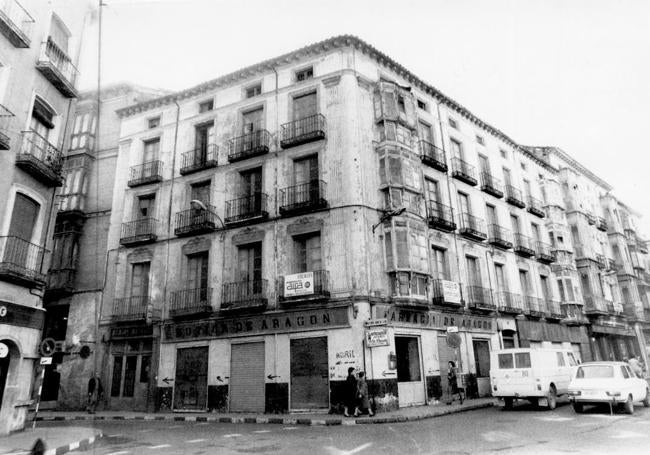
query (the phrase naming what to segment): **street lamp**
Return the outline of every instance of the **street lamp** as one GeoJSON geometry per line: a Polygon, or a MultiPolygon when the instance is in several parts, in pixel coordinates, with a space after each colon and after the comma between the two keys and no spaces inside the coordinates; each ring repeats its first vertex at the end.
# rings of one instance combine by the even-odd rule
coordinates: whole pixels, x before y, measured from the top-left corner
{"type": "Polygon", "coordinates": [[[204,211],[216,217],[219,222],[221,223],[221,228],[225,228],[224,222],[222,220],[217,213],[209,209],[202,201],[198,200],[191,200],[190,203],[191,208],[198,211],[204,211]]]}

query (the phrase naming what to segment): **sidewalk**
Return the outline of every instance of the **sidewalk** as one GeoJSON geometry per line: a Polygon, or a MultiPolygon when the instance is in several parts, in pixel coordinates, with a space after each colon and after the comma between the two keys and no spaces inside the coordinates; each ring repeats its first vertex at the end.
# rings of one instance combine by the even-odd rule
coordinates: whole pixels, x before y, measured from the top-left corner
{"type": "Polygon", "coordinates": [[[300,413],[286,414],[255,414],[233,413],[147,413],[123,411],[105,411],[92,415],[82,412],[62,412],[52,411],[40,412],[37,421],[81,421],[114,420],[178,421],[187,421],[233,423],[279,424],[288,425],[345,425],[391,423],[421,420],[461,412],[490,407],[496,403],[495,398],[468,399],[462,406],[457,402],[451,405],[439,404],[404,408],[394,411],[377,414],[373,417],[346,418],[341,415],[321,414],[304,414],[300,413]]]}
{"type": "Polygon", "coordinates": [[[0,437],[0,455],[8,455],[29,454],[36,440],[40,438],[45,444],[45,455],[60,455],[70,451],[79,449],[86,450],[90,448],[95,442],[103,436],[100,430],[84,427],[62,427],[38,428],[32,430],[29,424],[29,428],[5,437],[0,437]]]}

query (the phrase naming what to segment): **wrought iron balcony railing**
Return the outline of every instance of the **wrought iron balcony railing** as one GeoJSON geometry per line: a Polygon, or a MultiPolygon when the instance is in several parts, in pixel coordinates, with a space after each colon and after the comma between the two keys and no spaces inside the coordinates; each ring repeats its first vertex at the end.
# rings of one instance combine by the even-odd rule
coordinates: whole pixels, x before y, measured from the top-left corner
{"type": "Polygon", "coordinates": [[[586,314],[602,314],[604,315],[608,313],[607,302],[604,297],[592,295],[584,295],[585,305],[584,310],[586,314]]]}
{"type": "Polygon", "coordinates": [[[423,140],[419,141],[420,156],[422,163],[442,172],[447,172],[448,168],[446,161],[445,152],[431,143],[423,140]]]}
{"type": "Polygon", "coordinates": [[[271,141],[271,134],[266,130],[261,129],[250,133],[234,138],[229,141],[229,151],[228,158],[229,162],[234,162],[261,155],[268,153],[270,149],[271,141]]]}
{"type": "Polygon", "coordinates": [[[592,213],[588,211],[587,211],[584,213],[589,225],[595,225],[596,223],[596,216],[592,213]]]}
{"type": "Polygon", "coordinates": [[[325,117],[321,114],[315,114],[310,116],[281,125],[281,135],[280,146],[284,149],[310,142],[324,139],[326,135],[326,122],[325,117]]]}
{"type": "Polygon", "coordinates": [[[56,294],[69,294],[73,292],[75,288],[76,268],[62,268],[60,269],[50,269],[47,275],[47,280],[46,291],[49,295],[56,294]]]}
{"type": "Polygon", "coordinates": [[[22,143],[20,152],[16,157],[16,165],[23,170],[48,186],[61,186],[63,181],[62,172],[63,156],[60,150],[49,142],[45,138],[34,131],[22,131],[22,143]]]}
{"type": "Polygon", "coordinates": [[[506,202],[507,202],[520,208],[524,208],[525,204],[521,190],[512,185],[506,185],[506,202]]]}
{"type": "Polygon", "coordinates": [[[503,186],[500,180],[493,176],[488,172],[481,172],[481,190],[489,194],[498,198],[502,198],[504,195],[503,190],[503,186]]]}
{"type": "Polygon", "coordinates": [[[444,306],[455,307],[461,307],[463,306],[462,302],[451,301],[449,297],[445,295],[443,281],[445,280],[437,279],[433,279],[432,282],[432,300],[433,304],[444,306]]]}
{"type": "Polygon", "coordinates": [[[459,232],[466,237],[470,238],[477,241],[482,241],[486,239],[487,235],[484,221],[480,218],[472,215],[468,213],[461,213],[460,222],[459,232]]]}
{"type": "Polygon", "coordinates": [[[76,192],[78,193],[63,194],[59,195],[58,213],[58,217],[71,215],[74,216],[83,216],[85,211],[86,197],[86,193],[76,192]]]}
{"type": "Polygon", "coordinates": [[[597,229],[603,232],[607,232],[608,228],[608,225],[606,219],[602,217],[597,217],[597,220],[596,225],[597,229]]]}
{"type": "Polygon", "coordinates": [[[113,321],[142,321],[146,320],[147,308],[151,303],[151,298],[148,296],[130,296],[132,297],[118,298],[115,299],[113,305],[113,309],[111,317],[113,321]]]}
{"type": "Polygon", "coordinates": [[[285,276],[281,276],[279,279],[280,292],[279,293],[280,300],[285,301],[312,301],[316,299],[322,299],[330,296],[330,288],[329,271],[325,270],[316,270],[311,272],[313,275],[313,288],[304,290],[304,292],[298,293],[300,295],[285,295],[284,291],[285,287],[285,276]]]}
{"type": "Polygon", "coordinates": [[[174,232],[176,236],[195,235],[214,231],[220,227],[220,222],[216,213],[216,207],[209,205],[206,210],[193,208],[175,213],[175,228],[174,232]]]}
{"type": "Polygon", "coordinates": [[[542,202],[538,199],[528,195],[527,202],[528,202],[527,209],[528,212],[541,218],[543,218],[545,215],[542,202]]]}
{"type": "Polygon", "coordinates": [[[530,257],[534,256],[535,252],[533,242],[531,238],[520,233],[514,233],[514,251],[518,254],[525,257],[530,257]]]}
{"type": "Polygon", "coordinates": [[[211,304],[212,298],[212,288],[208,287],[202,287],[204,288],[185,289],[172,292],[170,296],[171,298],[169,314],[172,318],[174,317],[194,315],[206,315],[212,313],[212,308],[211,304]]]}
{"type": "Polygon", "coordinates": [[[254,193],[254,194],[231,200],[226,202],[226,215],[224,219],[224,224],[233,224],[260,220],[268,217],[267,204],[268,195],[264,193],[254,193]]]}
{"type": "Polygon", "coordinates": [[[9,150],[10,146],[10,132],[12,128],[15,116],[11,111],[1,104],[0,105],[0,150],[9,150]]]}
{"type": "Polygon", "coordinates": [[[122,223],[121,229],[120,244],[127,246],[148,243],[156,241],[157,237],[156,233],[157,229],[158,220],[150,217],[140,219],[124,223],[122,223]]]}
{"type": "Polygon", "coordinates": [[[65,51],[61,49],[50,35],[42,45],[41,52],[36,67],[59,91],[62,95],[68,98],[77,98],[77,93],[75,86],[76,80],[78,73],[77,68],[73,65],[72,61],[65,51]]]}
{"type": "Polygon", "coordinates": [[[467,285],[465,288],[464,299],[467,303],[469,308],[486,311],[493,311],[497,308],[493,301],[491,289],[475,285],[467,285]]]}
{"type": "Polygon", "coordinates": [[[255,309],[261,309],[266,307],[268,299],[268,282],[263,278],[258,280],[253,280],[225,283],[222,289],[222,298],[221,309],[226,310],[255,309]]]}
{"type": "Polygon", "coordinates": [[[280,190],[280,200],[279,211],[281,215],[291,215],[299,213],[303,213],[324,208],[328,206],[326,197],[327,183],[321,180],[312,180],[312,181],[291,186],[280,190]]]}
{"type": "Polygon", "coordinates": [[[546,313],[545,315],[547,319],[561,320],[565,317],[560,304],[559,300],[549,299],[545,299],[546,309],[546,313]]]}
{"type": "Polygon", "coordinates": [[[43,247],[39,246],[17,237],[13,236],[0,236],[0,280],[16,283],[22,285],[44,285],[46,281],[45,275],[41,272],[46,251],[43,247]]]}
{"type": "Polygon", "coordinates": [[[31,35],[35,21],[26,9],[16,0],[0,0],[0,31],[16,48],[29,48],[31,44],[31,35]]]}
{"type": "Polygon", "coordinates": [[[454,220],[452,208],[436,201],[428,201],[428,222],[429,226],[446,232],[450,232],[455,230],[457,226],[454,220]]]}
{"type": "Polygon", "coordinates": [[[607,259],[604,255],[596,253],[595,256],[595,260],[599,269],[606,269],[607,267],[607,259]]]}
{"type": "Polygon", "coordinates": [[[513,247],[512,236],[512,232],[502,227],[497,224],[490,224],[488,227],[489,234],[488,238],[488,242],[493,245],[499,248],[504,249],[509,249],[513,247]]]}
{"type": "Polygon", "coordinates": [[[536,241],[536,249],[535,254],[538,261],[543,263],[548,264],[552,263],[556,261],[556,256],[555,252],[550,244],[540,241],[536,241]]]}
{"type": "Polygon", "coordinates": [[[512,292],[506,291],[495,291],[495,299],[499,312],[503,313],[516,314],[523,314],[523,308],[522,299],[521,295],[512,292]]]}
{"type": "Polygon", "coordinates": [[[452,161],[452,177],[464,182],[472,186],[476,186],[478,182],[477,183],[475,167],[457,157],[453,157],[451,161],[452,161]]]}
{"type": "Polygon", "coordinates": [[[218,164],[218,146],[215,144],[210,144],[205,147],[199,147],[187,152],[183,153],[180,171],[181,176],[207,169],[216,167],[218,164]]]}
{"type": "Polygon", "coordinates": [[[163,163],[159,160],[157,160],[130,167],[130,176],[127,184],[129,187],[133,187],[147,184],[161,182],[162,180],[163,163]]]}
{"type": "Polygon", "coordinates": [[[545,316],[546,310],[546,306],[544,301],[540,298],[533,296],[529,296],[524,296],[525,308],[525,313],[532,317],[539,318],[545,316]]]}

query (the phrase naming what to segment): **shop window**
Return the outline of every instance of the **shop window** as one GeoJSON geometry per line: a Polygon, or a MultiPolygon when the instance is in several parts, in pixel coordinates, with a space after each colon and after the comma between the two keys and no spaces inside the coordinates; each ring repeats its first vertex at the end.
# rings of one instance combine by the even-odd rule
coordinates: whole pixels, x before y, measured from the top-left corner
{"type": "Polygon", "coordinates": [[[135,340],[114,342],[111,348],[113,356],[113,367],[110,391],[111,397],[133,398],[139,393],[137,384],[148,383],[150,377],[151,357],[152,345],[151,340],[135,340]]]}

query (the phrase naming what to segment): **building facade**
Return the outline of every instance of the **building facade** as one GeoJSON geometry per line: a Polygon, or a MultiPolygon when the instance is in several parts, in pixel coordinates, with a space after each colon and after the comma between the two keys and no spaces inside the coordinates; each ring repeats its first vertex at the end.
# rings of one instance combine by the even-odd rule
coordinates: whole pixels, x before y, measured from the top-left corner
{"type": "Polygon", "coordinates": [[[45,314],[42,303],[51,246],[52,218],[55,189],[63,184],[62,157],[69,117],[77,94],[75,86],[77,74],[76,65],[80,51],[83,32],[91,17],[91,3],[58,0],[47,2],[7,0],[0,4],[0,134],[0,223],[0,435],[22,429],[30,402],[33,374],[40,355],[38,351],[45,314]]]}
{"type": "Polygon", "coordinates": [[[279,412],[340,408],[347,369],[352,366],[367,372],[371,392],[380,410],[434,402],[445,394],[448,361],[455,361],[471,396],[489,396],[489,351],[513,346],[564,346],[586,361],[593,358],[571,231],[571,214],[564,205],[563,172],[542,149],[520,145],[355,36],[330,39],[177,93],[119,110],[122,122],[109,235],[106,286],[101,308],[99,352],[109,408],[279,412]]]}

